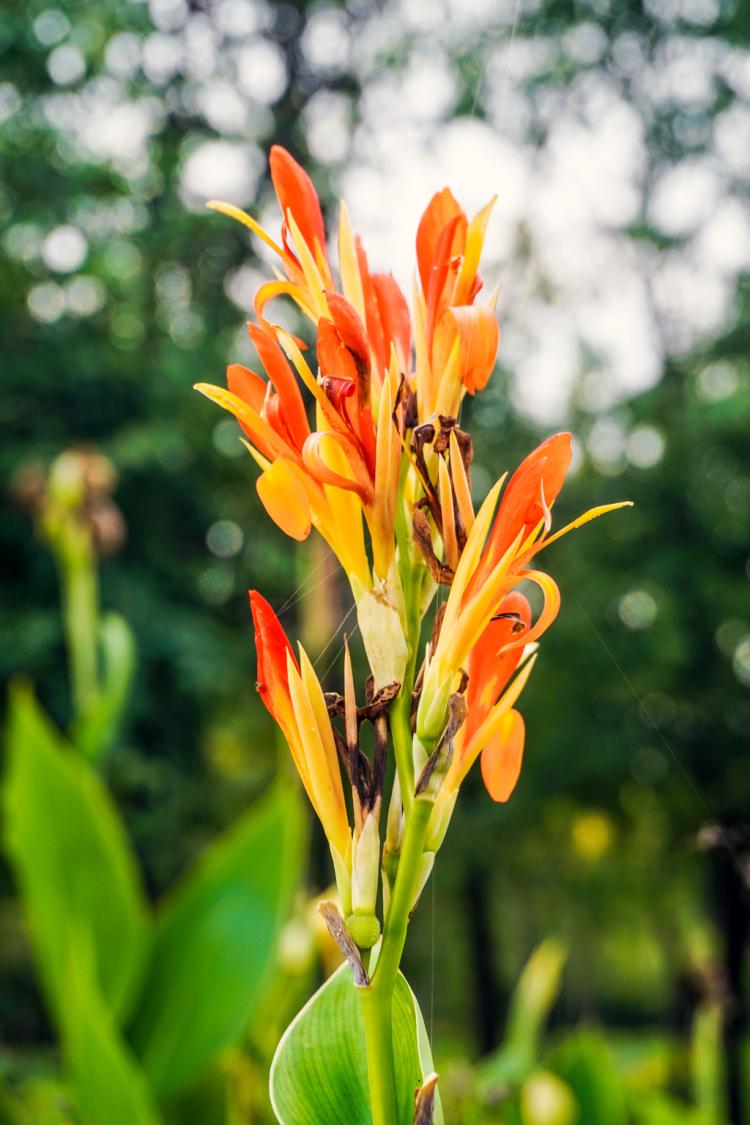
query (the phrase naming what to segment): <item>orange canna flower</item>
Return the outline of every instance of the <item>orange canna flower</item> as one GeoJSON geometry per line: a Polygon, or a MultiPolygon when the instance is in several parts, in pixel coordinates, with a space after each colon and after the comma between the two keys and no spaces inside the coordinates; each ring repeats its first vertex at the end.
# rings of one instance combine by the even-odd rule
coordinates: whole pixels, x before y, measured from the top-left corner
{"type": "Polygon", "coordinates": [[[468,680],[466,692],[467,717],[456,736],[455,752],[445,780],[446,791],[457,789],[475,761],[481,755],[482,774],[488,791],[495,801],[505,802],[511,794],[519,777],[523,747],[523,725],[520,714],[511,710],[527,680],[534,662],[533,656],[526,660],[520,674],[510,683],[523,658],[525,641],[531,627],[531,610],[528,600],[519,591],[512,591],[502,600],[497,614],[490,620],[469,656],[466,669],[468,680]],[[518,744],[518,725],[519,719],[521,739],[518,744]],[[517,719],[509,720],[508,715],[516,715],[517,719]]]}
{"type": "Polygon", "coordinates": [[[505,477],[501,478],[489,493],[473,521],[452,582],[435,651],[431,652],[416,722],[418,738],[431,743],[440,734],[454,680],[467,661],[507,594],[522,580],[536,584],[542,593],[543,605],[537,620],[519,636],[508,638],[499,652],[503,653],[537,641],[556,618],[560,605],[560,592],[554,580],[545,572],[527,567],[534,555],[564,534],[601,515],[631,504],[623,502],[592,508],[551,536],[551,506],[561,489],[570,461],[570,434],[559,434],[543,442],[527,457],[511,479],[495,516],[495,508],[505,477]]]}
{"type": "MultiPolygon", "coordinates": [[[[336,291],[333,274],[327,258],[324,221],[317,193],[308,175],[287,151],[279,146],[272,146],[269,161],[272,181],[282,212],[281,244],[275,241],[255,219],[232,204],[211,200],[207,206],[239,221],[254,233],[279,256],[284,277],[263,284],[255,295],[254,306],[257,317],[263,321],[268,302],[279,296],[288,295],[317,328],[322,318],[333,319],[329,298],[336,291]]],[[[395,350],[399,370],[405,370],[409,361],[411,330],[407,303],[398,285],[389,274],[371,273],[360,239],[353,233],[347,211],[342,203],[338,236],[341,294],[349,303],[363,325],[377,390],[391,362],[391,351],[395,350]]]]}
{"type": "Polygon", "coordinates": [[[483,283],[477,272],[487,224],[495,201],[494,197],[470,222],[450,191],[447,187],[433,197],[422,217],[417,234],[418,283],[414,295],[414,327],[416,358],[415,382],[420,418],[423,422],[435,414],[456,416],[464,394],[483,390],[493,370],[499,339],[499,330],[494,312],[495,294],[484,307],[474,303],[483,283]]]}

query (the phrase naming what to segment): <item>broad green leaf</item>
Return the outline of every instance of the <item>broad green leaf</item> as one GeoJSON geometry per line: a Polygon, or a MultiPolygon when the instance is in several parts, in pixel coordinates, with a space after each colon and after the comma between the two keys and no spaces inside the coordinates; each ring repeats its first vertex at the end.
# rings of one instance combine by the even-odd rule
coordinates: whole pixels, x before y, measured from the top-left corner
{"type": "Polygon", "coordinates": [[[130,1036],[150,1082],[160,1098],[178,1092],[208,1064],[215,1052],[239,1035],[247,1024],[274,959],[278,931],[290,908],[292,892],[300,874],[301,814],[296,791],[278,788],[258,806],[251,809],[232,829],[209,848],[161,911],[139,1008],[134,1017],[130,1036]]]}
{"type": "Polygon", "coordinates": [[[94,976],[93,951],[84,931],[78,927],[69,929],[67,964],[67,999],[63,1019],[63,1031],[66,1060],[70,1074],[77,1110],[83,1125],[157,1125],[160,1119],[145,1077],[124,1041],[111,1013],[95,983],[94,976]]]}
{"type": "Polygon", "coordinates": [[[578,1102],[580,1109],[579,1125],[626,1125],[627,1117],[623,1084],[616,1070],[612,1054],[604,1036],[597,1032],[588,1030],[574,1033],[562,1043],[549,1061],[549,1069],[553,1071],[569,1085],[578,1102]]]}
{"type": "Polygon", "coordinates": [[[80,752],[93,761],[99,760],[107,751],[116,737],[123,710],[126,704],[135,666],[136,655],[134,639],[130,628],[124,619],[115,613],[108,613],[103,617],[99,632],[102,661],[102,676],[99,690],[93,700],[76,722],[70,734],[80,752]]]}
{"type": "MultiPolygon", "coordinates": [[[[273,1108],[281,1125],[371,1125],[364,1030],[359,998],[348,966],[344,964],[329,978],[297,1016],[283,1037],[272,1064],[270,1085],[273,1108]]],[[[433,1067],[424,1023],[415,998],[404,977],[399,976],[394,994],[393,1013],[393,1036],[399,1116],[398,1125],[411,1125],[415,1090],[433,1067]]],[[[443,1123],[442,1109],[436,1104],[435,1125],[443,1123]]]]}
{"type": "Polygon", "coordinates": [[[58,734],[27,688],[16,688],[11,692],[7,746],[7,769],[3,794],[6,849],[20,887],[50,1005],[59,1023],[68,998],[65,934],[70,927],[90,934],[97,979],[104,999],[117,1015],[126,1014],[139,980],[148,940],[148,921],[134,859],[108,791],[89,766],[58,734]]]}

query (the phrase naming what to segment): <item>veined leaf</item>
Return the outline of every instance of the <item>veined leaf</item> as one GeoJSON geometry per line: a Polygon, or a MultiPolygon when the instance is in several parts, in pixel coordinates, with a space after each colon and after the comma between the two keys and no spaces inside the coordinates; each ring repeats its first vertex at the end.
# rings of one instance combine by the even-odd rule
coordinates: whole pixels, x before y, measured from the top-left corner
{"type": "Polygon", "coordinates": [[[44,714],[29,689],[16,687],[11,693],[7,745],[7,768],[3,793],[6,848],[20,887],[48,998],[59,1025],[68,997],[66,934],[71,927],[89,933],[97,982],[105,1001],[119,1017],[128,1012],[143,966],[148,936],[148,919],[132,853],[107,789],[85,761],[67,745],[44,714]]]}
{"type": "Polygon", "coordinates": [[[254,807],[231,829],[210,847],[161,911],[140,1004],[131,1028],[132,1043],[152,1086],[160,1098],[177,1093],[208,1064],[213,1054],[241,1033],[250,1018],[274,958],[278,928],[287,915],[300,869],[301,813],[296,792],[279,786],[258,807],[254,807]]]}
{"type": "MultiPolygon", "coordinates": [[[[293,1021],[281,1041],[272,1064],[270,1086],[273,1108],[281,1125],[371,1125],[364,1026],[358,997],[348,965],[343,965],[323,985],[293,1021]]],[[[399,1116],[397,1125],[412,1125],[415,1090],[433,1067],[426,1030],[416,999],[404,977],[400,975],[394,992],[393,1013],[393,1036],[399,1116]]],[[[443,1117],[438,1097],[435,1109],[435,1125],[442,1125],[443,1117]]]]}
{"type": "Polygon", "coordinates": [[[63,1014],[63,1033],[66,1059],[70,1073],[77,1110],[84,1125],[159,1125],[159,1117],[144,1075],[125,1044],[111,1012],[96,986],[92,948],[81,926],[68,929],[66,1002],[63,1014]]]}

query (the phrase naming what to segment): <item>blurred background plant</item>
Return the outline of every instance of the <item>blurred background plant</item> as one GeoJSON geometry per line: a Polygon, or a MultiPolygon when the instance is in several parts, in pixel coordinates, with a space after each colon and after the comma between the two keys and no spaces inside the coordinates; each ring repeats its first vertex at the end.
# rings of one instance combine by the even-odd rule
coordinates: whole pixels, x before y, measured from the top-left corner
{"type": "MultiPolygon", "coordinates": [[[[416,914],[406,968],[432,1030],[449,1121],[719,1123],[747,1120],[748,773],[745,754],[750,733],[750,476],[747,469],[750,426],[750,9],[735,0],[540,0],[322,3],[10,0],[0,10],[0,303],[6,328],[0,469],[10,504],[0,529],[2,675],[30,678],[56,725],[69,731],[77,776],[90,779],[144,877],[131,888],[139,921],[214,840],[237,825],[284,764],[257,698],[245,598],[252,581],[278,605],[295,588],[283,621],[317,653],[321,675],[336,664],[336,646],[320,651],[349,605],[317,543],[294,552],[261,515],[236,429],[189,390],[196,379],[217,380],[228,359],[254,362],[242,323],[256,281],[257,247],[201,204],[216,195],[265,214],[271,202],[263,152],[275,140],[303,157],[327,203],[344,194],[375,266],[392,266],[408,287],[415,220],[433,190],[449,182],[469,211],[499,191],[484,276],[501,281],[501,369],[472,416],[477,494],[541,434],[569,424],[578,437],[576,467],[559,518],[620,494],[638,502],[632,516],[561,544],[554,560],[565,606],[528,693],[528,763],[513,802],[499,811],[471,784],[460,802],[437,885],[416,914]],[[542,938],[550,979],[523,1019],[512,983],[542,938]],[[92,529],[83,537],[67,503],[104,517],[103,540],[120,549],[103,563],[97,597],[92,529]],[[602,1109],[592,1071],[617,1076],[602,1109]],[[552,938],[569,951],[564,975],[555,970],[552,938]],[[81,465],[112,466],[86,482],[81,465]],[[29,504],[48,548],[33,535],[29,504]]],[[[27,1100],[26,1120],[67,1120],[57,1084],[55,1008],[42,1002],[17,895],[26,889],[16,848],[2,877],[0,1034],[10,1096],[27,1100]]],[[[221,1081],[205,1078],[199,1121],[264,1119],[264,1068],[290,992],[282,975],[248,1024],[257,1029],[221,1057],[221,1081]]],[[[303,891],[280,954],[302,974],[320,972],[303,891]]],[[[22,691],[18,704],[51,761],[62,752],[44,717],[22,691]]],[[[316,894],[325,878],[324,847],[313,829],[305,885],[316,894]]],[[[149,991],[133,969],[133,1005],[149,991]]],[[[29,855],[42,838],[27,825],[29,855]]]]}

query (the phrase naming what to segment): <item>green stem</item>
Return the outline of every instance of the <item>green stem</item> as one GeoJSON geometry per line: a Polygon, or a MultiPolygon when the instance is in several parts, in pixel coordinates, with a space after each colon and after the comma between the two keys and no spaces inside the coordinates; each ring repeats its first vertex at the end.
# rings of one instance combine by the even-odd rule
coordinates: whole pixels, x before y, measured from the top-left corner
{"type": "Polygon", "coordinates": [[[63,615],[74,709],[78,717],[84,715],[99,691],[97,644],[98,622],[98,592],[92,545],[87,533],[75,528],[67,536],[58,553],[62,590],[63,615]]]}
{"type": "Polygon", "coordinates": [[[407,814],[413,801],[414,781],[414,771],[412,753],[412,736],[410,726],[410,717],[413,676],[409,676],[408,666],[404,684],[392,705],[390,717],[391,734],[402,802],[407,814]]]}
{"type": "Polygon", "coordinates": [[[397,1125],[398,1119],[392,1032],[392,991],[377,990],[372,986],[359,990],[361,1006],[365,1029],[370,1103],[373,1125],[397,1125]]]}
{"type": "Polygon", "coordinates": [[[404,811],[408,814],[413,800],[414,782],[414,771],[412,751],[412,734],[410,725],[412,697],[421,629],[420,602],[420,590],[412,579],[411,584],[406,588],[407,630],[407,639],[409,656],[401,689],[391,708],[391,731],[396,765],[404,811]]]}
{"type": "Polygon", "coordinates": [[[360,990],[365,1029],[368,1066],[368,1077],[373,1125],[398,1125],[392,1034],[392,1015],[393,995],[402,955],[411,911],[419,884],[425,837],[433,805],[432,801],[421,797],[412,800],[406,819],[405,830],[396,879],[380,950],[369,987],[360,990]]]}
{"type": "Polygon", "coordinates": [[[406,816],[404,836],[398,866],[396,879],[384,928],[382,944],[373,976],[373,987],[392,991],[398,971],[405,942],[409,919],[419,885],[426,832],[434,802],[423,797],[417,797],[412,800],[410,811],[406,816]]]}

